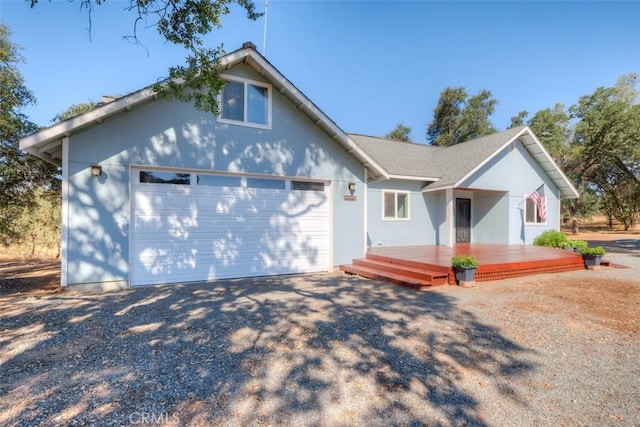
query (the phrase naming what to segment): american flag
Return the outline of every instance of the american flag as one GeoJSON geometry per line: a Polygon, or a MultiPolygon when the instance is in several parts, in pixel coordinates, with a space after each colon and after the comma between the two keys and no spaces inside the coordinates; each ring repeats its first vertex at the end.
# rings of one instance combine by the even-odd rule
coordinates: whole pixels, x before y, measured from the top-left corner
{"type": "Polygon", "coordinates": [[[546,199],[544,192],[544,183],[535,191],[528,196],[535,204],[537,208],[538,215],[542,221],[546,221],[547,218],[546,199]]]}

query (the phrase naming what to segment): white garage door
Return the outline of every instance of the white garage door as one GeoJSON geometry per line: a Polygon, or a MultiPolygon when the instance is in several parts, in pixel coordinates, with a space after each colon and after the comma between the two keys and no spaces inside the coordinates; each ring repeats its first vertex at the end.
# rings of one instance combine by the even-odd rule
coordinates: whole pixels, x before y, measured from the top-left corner
{"type": "Polygon", "coordinates": [[[131,285],[181,282],[307,272],[326,271],[330,268],[329,249],[329,183],[299,179],[267,178],[144,170],[132,170],[133,198],[131,235],[131,285]]]}

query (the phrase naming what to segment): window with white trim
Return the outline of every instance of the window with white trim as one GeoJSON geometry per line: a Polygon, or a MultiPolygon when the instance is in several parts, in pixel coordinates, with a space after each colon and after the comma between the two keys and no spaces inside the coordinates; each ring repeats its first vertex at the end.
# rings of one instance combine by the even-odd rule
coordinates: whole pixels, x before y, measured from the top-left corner
{"type": "Polygon", "coordinates": [[[525,220],[526,224],[545,224],[546,220],[541,217],[538,207],[534,200],[529,197],[525,197],[525,220]]]}
{"type": "Polygon", "coordinates": [[[247,126],[265,128],[269,129],[271,126],[271,86],[265,83],[227,77],[225,85],[219,97],[220,113],[218,120],[223,123],[237,124],[247,126]]]}
{"type": "Polygon", "coordinates": [[[393,191],[383,191],[383,218],[387,220],[404,220],[409,219],[409,192],[393,191]]]}

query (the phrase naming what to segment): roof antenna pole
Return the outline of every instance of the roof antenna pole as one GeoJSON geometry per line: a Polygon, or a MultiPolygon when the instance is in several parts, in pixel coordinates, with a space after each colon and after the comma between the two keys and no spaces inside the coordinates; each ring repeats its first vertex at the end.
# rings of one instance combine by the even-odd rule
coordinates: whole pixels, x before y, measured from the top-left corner
{"type": "Polygon", "coordinates": [[[267,42],[267,35],[268,15],[268,0],[265,0],[265,11],[264,15],[265,19],[264,22],[263,43],[263,55],[266,56],[267,42]]]}

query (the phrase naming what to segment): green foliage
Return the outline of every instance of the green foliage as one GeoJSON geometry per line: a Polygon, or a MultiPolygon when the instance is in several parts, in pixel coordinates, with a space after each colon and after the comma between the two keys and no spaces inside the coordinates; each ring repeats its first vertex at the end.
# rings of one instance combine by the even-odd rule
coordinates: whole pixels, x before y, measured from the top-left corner
{"type": "Polygon", "coordinates": [[[594,257],[595,256],[603,256],[607,253],[606,252],[601,246],[596,246],[598,247],[587,247],[581,248],[579,252],[584,256],[594,257]]]}
{"type": "Polygon", "coordinates": [[[37,126],[28,120],[21,110],[25,107],[35,102],[35,97],[26,87],[17,66],[23,60],[19,53],[19,46],[11,42],[9,28],[0,23],[0,244],[8,245],[22,239],[24,229],[16,223],[26,213],[38,208],[38,199],[45,196],[54,199],[59,195],[60,183],[58,171],[56,167],[19,150],[19,139],[37,130],[37,126]]]}
{"type": "Polygon", "coordinates": [[[567,155],[569,157],[570,141],[571,133],[570,129],[569,116],[565,109],[563,104],[557,103],[552,110],[549,108],[538,111],[528,120],[527,124],[534,132],[557,163],[563,168],[566,164],[567,155]]]}
{"type": "MultiPolygon", "coordinates": [[[[138,25],[155,26],[157,30],[166,41],[183,47],[187,53],[184,66],[169,67],[169,80],[163,84],[155,85],[154,89],[164,98],[174,98],[184,102],[193,102],[197,109],[218,113],[217,97],[225,83],[220,75],[219,58],[224,53],[221,45],[215,48],[205,47],[209,42],[204,38],[222,25],[222,17],[230,13],[232,6],[236,5],[245,10],[248,19],[255,20],[263,14],[256,12],[254,3],[250,0],[186,0],[182,1],[166,0],[139,0],[130,2],[125,11],[132,12],[133,39],[138,42],[137,33],[138,25]]],[[[91,25],[91,16],[95,8],[106,0],[78,0],[81,9],[85,9],[89,15],[89,28],[91,25]]],[[[39,0],[31,0],[32,8],[37,4],[39,0]]]]}
{"type": "Polygon", "coordinates": [[[451,266],[455,268],[462,268],[469,269],[478,267],[477,259],[474,256],[458,255],[451,258],[451,266]]]}
{"type": "Polygon", "coordinates": [[[569,242],[569,247],[572,247],[575,251],[580,252],[584,249],[588,247],[588,243],[586,241],[582,240],[572,240],[570,241],[569,242]]]}
{"type": "Polygon", "coordinates": [[[521,110],[516,116],[512,116],[510,120],[511,120],[511,125],[510,123],[509,129],[517,127],[522,126],[525,124],[525,120],[529,113],[525,110],[521,110]]]}
{"type": "Polygon", "coordinates": [[[397,124],[395,128],[390,132],[384,136],[385,138],[405,142],[410,142],[410,138],[409,136],[411,132],[411,128],[403,123],[402,122],[397,124]]]}
{"type": "MultiPolygon", "coordinates": [[[[565,218],[594,216],[598,211],[621,222],[628,231],[640,214],[640,110],[638,85],[640,77],[635,72],[620,77],[614,87],[599,87],[591,94],[582,97],[566,111],[562,104],[536,112],[527,122],[556,162],[568,176],[580,194],[580,199],[562,201],[562,214],[565,218]]],[[[512,118],[512,126],[523,123],[526,113],[522,112],[512,118]]]]}
{"type": "Polygon", "coordinates": [[[493,113],[498,102],[489,90],[481,90],[477,95],[469,96],[464,87],[447,87],[441,93],[437,104],[433,111],[434,115],[433,121],[427,126],[427,139],[432,144],[440,146],[449,146],[493,133],[497,131],[489,120],[489,116],[493,113]]]}
{"type": "Polygon", "coordinates": [[[571,116],[577,120],[573,143],[578,154],[573,168],[576,181],[595,192],[600,199],[603,211],[621,222],[627,230],[632,226],[640,211],[640,104],[633,104],[639,95],[636,89],[638,82],[638,74],[631,74],[622,77],[616,86],[607,88],[601,87],[591,94],[581,97],[576,105],[570,108],[571,116]]]}
{"type": "Polygon", "coordinates": [[[48,193],[41,190],[36,193],[35,202],[32,206],[25,208],[14,217],[11,222],[13,235],[17,237],[10,242],[11,250],[17,256],[27,258],[41,257],[44,253],[45,257],[59,256],[61,233],[61,201],[59,197],[52,197],[52,193],[48,193]]]}
{"type": "Polygon", "coordinates": [[[56,115],[52,120],[54,122],[58,122],[70,119],[77,116],[93,110],[98,104],[93,101],[89,101],[84,103],[73,104],[64,111],[56,115]]]}
{"type": "Polygon", "coordinates": [[[534,239],[533,245],[538,246],[542,246],[562,249],[566,247],[570,244],[568,239],[566,235],[560,231],[552,230],[546,230],[534,239]]]}

